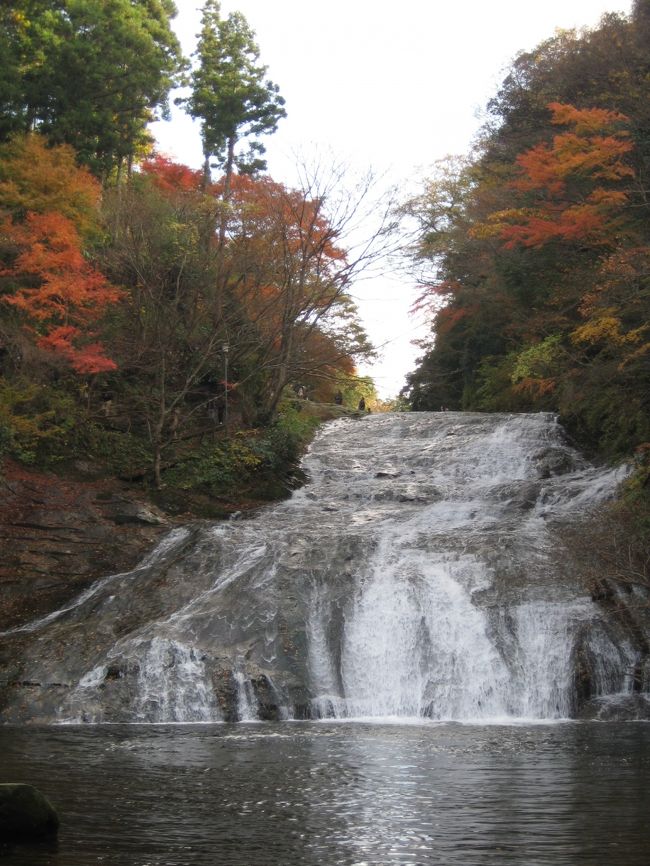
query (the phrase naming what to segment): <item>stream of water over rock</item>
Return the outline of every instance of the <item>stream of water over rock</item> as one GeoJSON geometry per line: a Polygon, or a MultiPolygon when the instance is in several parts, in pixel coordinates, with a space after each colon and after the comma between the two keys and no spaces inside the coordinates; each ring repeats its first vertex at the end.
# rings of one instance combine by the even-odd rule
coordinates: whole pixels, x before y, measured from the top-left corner
{"type": "Polygon", "coordinates": [[[558,555],[557,529],[612,496],[623,473],[590,465],[566,442],[552,414],[473,414],[446,412],[380,415],[330,422],[318,435],[303,463],[310,481],[288,501],[264,510],[253,518],[190,526],[175,530],[134,572],[106,577],[58,612],[3,635],[10,648],[2,717],[8,722],[204,722],[320,718],[424,718],[481,722],[523,719],[549,720],[576,716],[585,696],[606,706],[633,692],[644,697],[643,660],[633,638],[591,598],[583,575],[574,573],[568,556],[558,555]]]}

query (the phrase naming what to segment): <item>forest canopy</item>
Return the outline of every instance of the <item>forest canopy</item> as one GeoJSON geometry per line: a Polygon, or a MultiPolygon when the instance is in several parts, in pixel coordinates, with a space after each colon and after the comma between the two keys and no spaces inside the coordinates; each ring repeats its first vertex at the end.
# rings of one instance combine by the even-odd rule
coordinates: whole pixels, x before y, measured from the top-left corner
{"type": "Polygon", "coordinates": [[[419,308],[431,312],[432,328],[416,370],[409,375],[405,393],[414,409],[456,408],[495,411],[557,411],[583,445],[609,455],[627,455],[650,438],[650,2],[637,0],[630,17],[609,13],[593,30],[563,31],[515,59],[497,94],[489,103],[486,121],[471,156],[440,161],[421,192],[403,208],[418,226],[411,254],[422,284],[419,308]]]}

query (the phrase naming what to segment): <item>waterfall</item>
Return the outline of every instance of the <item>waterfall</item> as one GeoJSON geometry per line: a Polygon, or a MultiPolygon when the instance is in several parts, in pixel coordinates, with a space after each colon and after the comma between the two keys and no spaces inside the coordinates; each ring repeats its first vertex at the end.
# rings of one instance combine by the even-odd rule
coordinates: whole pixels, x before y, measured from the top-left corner
{"type": "Polygon", "coordinates": [[[132,573],[105,578],[66,607],[19,630],[24,663],[19,679],[33,690],[10,701],[4,717],[70,721],[214,722],[282,718],[419,718],[474,721],[568,718],[577,708],[576,658],[588,665],[590,696],[630,693],[638,652],[590,596],[583,579],[564,566],[556,530],[612,496],[624,473],[591,466],[566,443],[556,419],[550,414],[473,414],[446,412],[380,415],[332,421],[321,429],[303,462],[309,482],[288,501],[268,508],[253,518],[178,530],[132,573]]]}

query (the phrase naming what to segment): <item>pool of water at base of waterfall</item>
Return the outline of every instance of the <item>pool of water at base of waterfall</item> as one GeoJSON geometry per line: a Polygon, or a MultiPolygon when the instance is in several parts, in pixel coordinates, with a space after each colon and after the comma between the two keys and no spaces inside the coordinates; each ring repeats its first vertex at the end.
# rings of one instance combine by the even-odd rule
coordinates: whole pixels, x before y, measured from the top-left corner
{"type": "Polygon", "coordinates": [[[579,723],[496,725],[441,723],[407,724],[396,722],[299,722],[222,725],[46,727],[0,728],[0,781],[27,782],[39,788],[57,807],[62,821],[57,843],[0,847],[0,866],[334,866],[383,866],[409,864],[456,866],[543,866],[646,866],[650,861],[650,723],[579,723]]]}

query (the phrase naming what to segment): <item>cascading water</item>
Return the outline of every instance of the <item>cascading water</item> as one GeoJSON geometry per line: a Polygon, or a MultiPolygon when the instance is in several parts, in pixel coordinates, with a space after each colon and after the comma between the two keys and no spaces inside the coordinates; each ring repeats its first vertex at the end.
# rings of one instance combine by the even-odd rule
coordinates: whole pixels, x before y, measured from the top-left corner
{"type": "Polygon", "coordinates": [[[590,598],[581,579],[561,566],[554,529],[559,523],[579,518],[614,492],[621,473],[591,467],[564,443],[553,415],[475,415],[448,412],[373,416],[331,422],[319,433],[303,464],[311,481],[290,500],[249,519],[211,526],[203,524],[176,532],[133,573],[106,578],[66,608],[4,637],[19,641],[24,663],[13,679],[21,688],[5,699],[7,720],[188,722],[303,717],[421,717],[462,720],[567,718],[576,711],[576,652],[591,660],[590,696],[629,691],[638,653],[590,598]]]}

